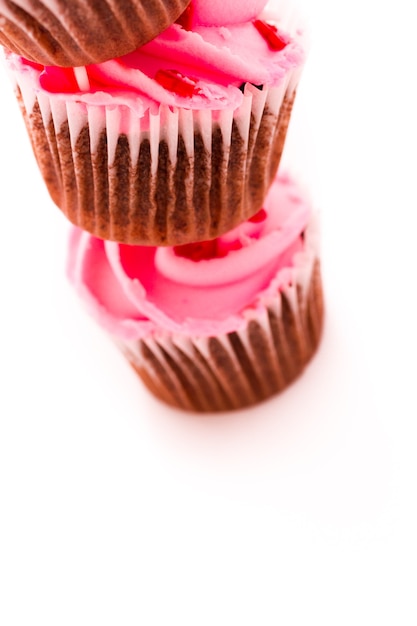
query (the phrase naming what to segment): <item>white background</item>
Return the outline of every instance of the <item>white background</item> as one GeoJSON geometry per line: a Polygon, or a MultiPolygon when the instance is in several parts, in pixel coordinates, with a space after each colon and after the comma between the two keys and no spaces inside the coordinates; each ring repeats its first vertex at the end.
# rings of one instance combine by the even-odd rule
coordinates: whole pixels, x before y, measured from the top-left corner
{"type": "Polygon", "coordinates": [[[174,411],[151,397],[101,330],[90,320],[66,282],[64,268],[68,225],[48,197],[35,164],[11,88],[3,72],[0,76],[1,235],[0,240],[0,623],[4,626],[108,626],[167,626],[326,625],[417,624],[416,589],[416,478],[417,474],[416,327],[416,160],[415,29],[406,0],[396,2],[300,0],[312,31],[312,49],[302,79],[283,161],[308,185],[321,216],[323,264],[327,314],[322,346],[304,376],[285,393],[255,408],[231,414],[201,416],[174,411]]]}

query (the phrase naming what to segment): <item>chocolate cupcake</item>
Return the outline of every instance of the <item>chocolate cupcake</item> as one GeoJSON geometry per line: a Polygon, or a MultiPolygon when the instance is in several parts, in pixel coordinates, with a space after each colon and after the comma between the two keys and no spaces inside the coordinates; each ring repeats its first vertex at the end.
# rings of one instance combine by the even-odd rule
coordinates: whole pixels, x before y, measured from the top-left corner
{"type": "Polygon", "coordinates": [[[71,238],[68,268],[70,280],[92,314],[117,343],[145,384],[157,397],[172,405],[183,409],[203,412],[236,409],[255,404],[286,388],[303,370],[318,347],[323,319],[323,301],[318,248],[317,222],[304,195],[288,177],[280,176],[274,182],[262,209],[255,217],[216,240],[171,248],[132,246],[103,241],[75,228],[71,238]]]}
{"type": "Polygon", "coordinates": [[[109,0],[0,0],[0,43],[10,50],[30,60],[44,65],[61,66],[76,66],[98,63],[127,53],[148,42],[173,23],[186,8],[190,0],[109,0]]]}
{"type": "Polygon", "coordinates": [[[37,160],[51,196],[70,221],[98,237],[135,245],[177,245],[214,238],[233,228],[259,210],[278,166],[304,57],[301,35],[285,33],[284,25],[275,26],[260,20],[219,27],[194,24],[192,31],[176,23],[148,44],[121,58],[75,70],[34,65],[11,53],[7,58],[37,160]]]}

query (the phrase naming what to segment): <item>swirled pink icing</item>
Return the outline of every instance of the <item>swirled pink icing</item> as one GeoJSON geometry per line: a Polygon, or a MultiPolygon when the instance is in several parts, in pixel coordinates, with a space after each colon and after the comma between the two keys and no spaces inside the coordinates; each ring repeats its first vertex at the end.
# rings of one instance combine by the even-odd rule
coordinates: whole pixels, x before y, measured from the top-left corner
{"type": "Polygon", "coordinates": [[[243,97],[241,86],[247,82],[257,85],[276,86],[282,83],[289,71],[302,65],[305,53],[299,36],[292,36],[273,26],[284,47],[280,50],[274,49],[269,39],[257,27],[253,18],[266,2],[252,1],[244,2],[241,7],[236,3],[219,2],[207,3],[195,1],[191,6],[196,16],[190,31],[178,23],[172,25],[150,42],[127,55],[98,64],[79,68],[46,67],[26,61],[18,57],[13,62],[23,69],[34,74],[36,88],[57,94],[63,93],[65,98],[95,104],[109,104],[109,95],[113,104],[125,104],[141,115],[156,103],[193,109],[224,109],[230,107],[234,110],[242,103],[243,97]]]}
{"type": "Polygon", "coordinates": [[[113,334],[124,339],[139,339],[155,332],[174,332],[205,336],[231,332],[241,327],[249,311],[255,311],[294,279],[294,265],[297,255],[305,250],[304,232],[310,217],[310,207],[307,200],[289,177],[280,175],[274,182],[259,214],[223,236],[213,241],[172,248],[130,246],[100,240],[81,230],[75,228],[70,239],[68,270],[70,280],[100,324],[113,334]]]}

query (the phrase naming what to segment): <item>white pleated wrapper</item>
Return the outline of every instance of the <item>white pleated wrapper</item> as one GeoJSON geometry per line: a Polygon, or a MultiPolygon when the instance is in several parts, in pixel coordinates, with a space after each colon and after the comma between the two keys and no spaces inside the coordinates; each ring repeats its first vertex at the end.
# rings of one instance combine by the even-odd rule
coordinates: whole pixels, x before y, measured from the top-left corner
{"type": "Polygon", "coordinates": [[[145,111],[138,110],[133,94],[57,94],[44,91],[37,84],[37,70],[27,66],[18,71],[15,63],[8,63],[38,164],[53,200],[73,223],[100,238],[138,245],[177,245],[217,237],[254,215],[260,208],[279,164],[301,68],[289,70],[279,86],[261,89],[246,84],[242,104],[235,109],[215,110],[195,110],[164,106],[152,106],[145,111]]]}

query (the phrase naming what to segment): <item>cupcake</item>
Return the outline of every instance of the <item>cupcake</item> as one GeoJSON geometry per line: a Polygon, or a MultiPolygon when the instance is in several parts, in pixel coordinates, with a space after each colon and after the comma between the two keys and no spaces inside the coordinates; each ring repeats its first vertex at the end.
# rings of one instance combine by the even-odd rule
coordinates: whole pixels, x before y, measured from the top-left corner
{"type": "Polygon", "coordinates": [[[177,22],[148,43],[120,58],[76,68],[59,68],[35,64],[12,53],[7,53],[7,61],[39,166],[53,200],[74,224],[100,238],[135,245],[173,246],[216,238],[232,229],[259,211],[278,167],[304,57],[303,36],[298,29],[286,30],[287,23],[277,17],[274,24],[252,15],[264,2],[243,3],[216,14],[221,24],[212,25],[213,15],[199,12],[200,3],[195,0],[177,22]]]}
{"type": "Polygon", "coordinates": [[[214,240],[174,247],[132,246],[101,240],[77,228],[73,230],[70,240],[68,266],[69,279],[92,315],[116,342],[147,387],[160,399],[180,409],[204,412],[236,409],[255,404],[286,388],[302,371],[316,350],[320,340],[323,312],[317,225],[305,195],[289,177],[281,175],[274,180],[263,207],[255,216],[228,233],[214,240]]]}
{"type": "Polygon", "coordinates": [[[40,64],[62,66],[76,66],[97,63],[125,54],[148,42],[173,23],[186,8],[190,0],[109,0],[36,0],[0,0],[0,43],[17,54],[40,64]]]}

